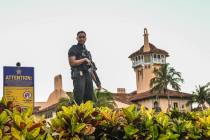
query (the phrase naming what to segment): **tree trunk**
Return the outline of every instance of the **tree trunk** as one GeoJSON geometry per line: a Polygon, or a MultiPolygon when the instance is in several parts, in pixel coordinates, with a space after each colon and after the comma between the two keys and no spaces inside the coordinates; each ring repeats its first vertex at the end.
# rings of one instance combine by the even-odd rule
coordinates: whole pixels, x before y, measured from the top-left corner
{"type": "Polygon", "coordinates": [[[159,97],[157,93],[156,95],[156,100],[158,103],[158,107],[160,107],[159,101],[159,97]]]}
{"type": "Polygon", "coordinates": [[[164,92],[164,94],[167,94],[168,100],[168,111],[170,111],[170,97],[168,91],[167,93],[167,89],[165,89],[164,92]]]}
{"type": "Polygon", "coordinates": [[[181,100],[179,100],[179,106],[178,104],[179,111],[183,111],[185,109],[183,108],[182,107],[181,103],[183,100],[183,95],[182,94],[184,93],[178,93],[181,94],[181,100]]]}

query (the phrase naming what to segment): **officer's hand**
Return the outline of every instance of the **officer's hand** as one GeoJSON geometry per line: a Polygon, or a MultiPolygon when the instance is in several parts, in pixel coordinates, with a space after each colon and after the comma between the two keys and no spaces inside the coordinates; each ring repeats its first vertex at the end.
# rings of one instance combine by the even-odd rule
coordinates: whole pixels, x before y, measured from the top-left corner
{"type": "Polygon", "coordinates": [[[97,85],[98,90],[100,91],[102,88],[100,84],[98,87],[97,85]]]}
{"type": "Polygon", "coordinates": [[[84,58],[84,62],[87,62],[89,66],[91,63],[91,62],[88,58],[84,58]]]}

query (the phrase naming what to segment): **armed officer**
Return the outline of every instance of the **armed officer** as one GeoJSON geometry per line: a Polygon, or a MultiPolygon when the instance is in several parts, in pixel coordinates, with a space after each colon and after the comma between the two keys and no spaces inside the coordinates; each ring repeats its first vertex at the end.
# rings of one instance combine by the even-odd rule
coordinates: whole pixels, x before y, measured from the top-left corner
{"type": "Polygon", "coordinates": [[[96,73],[96,69],[95,65],[92,61],[91,55],[89,51],[87,50],[85,45],[86,39],[86,33],[83,31],[79,31],[76,38],[78,42],[77,45],[74,45],[70,48],[68,53],[69,63],[71,67],[71,77],[73,81],[74,90],[73,88],[74,98],[75,100],[78,105],[89,100],[93,100],[94,99],[93,86],[93,81],[91,80],[94,80],[96,84],[99,89],[101,88],[101,84],[99,79],[96,73]]]}

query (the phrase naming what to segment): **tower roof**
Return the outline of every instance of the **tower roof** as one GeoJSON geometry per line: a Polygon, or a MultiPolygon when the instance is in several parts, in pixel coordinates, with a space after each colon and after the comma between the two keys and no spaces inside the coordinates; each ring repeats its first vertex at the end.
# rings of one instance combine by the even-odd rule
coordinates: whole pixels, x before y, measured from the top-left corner
{"type": "Polygon", "coordinates": [[[131,54],[129,57],[130,58],[134,57],[138,55],[143,55],[153,53],[163,54],[164,55],[169,56],[168,52],[164,50],[158,48],[151,43],[149,43],[150,51],[144,52],[144,45],[138,50],[131,54]]]}
{"type": "Polygon", "coordinates": [[[162,54],[168,56],[169,56],[168,52],[167,52],[164,50],[160,49],[156,47],[151,43],[149,41],[148,35],[149,36],[148,32],[146,28],[144,28],[144,36],[143,34],[144,38],[144,45],[138,50],[130,55],[129,58],[136,57],[134,56],[147,54],[154,53],[162,54]]]}

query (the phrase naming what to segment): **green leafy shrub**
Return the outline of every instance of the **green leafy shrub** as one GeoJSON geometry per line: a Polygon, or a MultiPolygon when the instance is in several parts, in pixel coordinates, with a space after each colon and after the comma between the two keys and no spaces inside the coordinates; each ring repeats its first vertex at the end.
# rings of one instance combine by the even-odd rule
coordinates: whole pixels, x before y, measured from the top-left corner
{"type": "Polygon", "coordinates": [[[205,140],[210,139],[210,109],[197,112],[181,112],[174,110],[168,113],[159,112],[159,114],[153,110],[148,110],[143,107],[139,108],[134,105],[130,105],[129,107],[121,109],[113,109],[106,107],[95,107],[93,102],[89,101],[80,105],[62,106],[61,110],[57,112],[56,117],[52,119],[50,124],[48,125],[44,119],[32,115],[32,110],[30,109],[23,112],[17,107],[12,107],[11,104],[5,105],[0,103],[0,139],[3,140],[183,140],[187,139],[192,140],[192,139],[205,140]]]}
{"type": "Polygon", "coordinates": [[[75,105],[67,107],[62,107],[61,111],[57,112],[57,116],[52,120],[51,126],[52,130],[52,134],[55,139],[65,140],[66,139],[81,139],[88,140],[92,139],[113,140],[158,140],[156,139],[165,140],[174,140],[193,139],[197,139],[206,140],[210,138],[210,109],[199,112],[179,112],[175,109],[167,114],[162,112],[158,113],[154,112],[154,110],[146,110],[143,106],[139,109],[134,105],[121,109],[111,109],[107,107],[98,107],[94,108],[92,102],[87,102],[78,106],[75,105]]]}
{"type": "Polygon", "coordinates": [[[48,131],[47,127],[46,122],[44,119],[36,117],[32,115],[32,109],[30,109],[30,108],[22,112],[19,106],[14,107],[12,102],[6,102],[2,100],[0,104],[0,139],[3,140],[51,140],[54,138],[50,135],[50,131],[48,131]]]}

